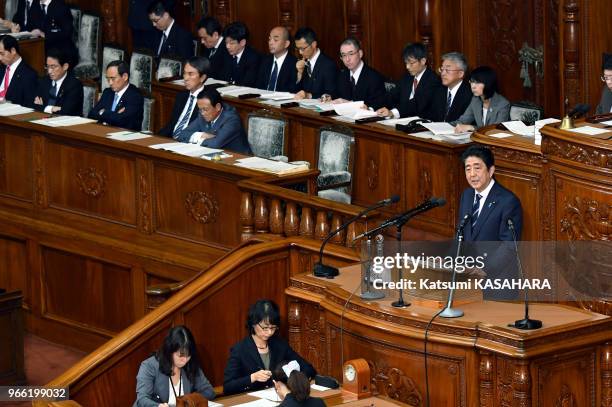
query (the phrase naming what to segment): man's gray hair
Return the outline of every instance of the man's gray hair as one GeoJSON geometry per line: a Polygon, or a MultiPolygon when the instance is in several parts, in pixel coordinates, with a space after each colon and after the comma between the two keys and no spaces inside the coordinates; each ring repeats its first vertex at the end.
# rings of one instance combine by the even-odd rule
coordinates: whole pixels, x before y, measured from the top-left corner
{"type": "Polygon", "coordinates": [[[347,37],[340,45],[340,46],[347,45],[352,45],[356,50],[360,50],[361,48],[360,42],[355,38],[353,37],[347,37]]]}
{"type": "Polygon", "coordinates": [[[453,62],[457,64],[459,68],[465,72],[467,72],[468,66],[467,60],[463,54],[458,52],[450,52],[443,55],[442,54],[441,60],[443,61],[448,60],[453,62]]]}

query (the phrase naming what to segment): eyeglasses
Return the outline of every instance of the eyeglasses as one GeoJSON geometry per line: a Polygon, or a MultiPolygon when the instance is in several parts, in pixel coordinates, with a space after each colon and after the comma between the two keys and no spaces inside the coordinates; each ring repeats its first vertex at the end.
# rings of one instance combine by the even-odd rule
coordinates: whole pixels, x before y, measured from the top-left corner
{"type": "Polygon", "coordinates": [[[438,72],[442,74],[442,73],[446,73],[462,71],[464,70],[460,69],[452,69],[441,67],[439,67],[438,70],[438,72]]]}
{"type": "Polygon", "coordinates": [[[352,52],[344,53],[340,53],[340,58],[343,59],[348,57],[352,57],[358,54],[358,51],[350,51],[352,52]]]}
{"type": "Polygon", "coordinates": [[[62,66],[58,65],[45,65],[45,70],[56,70],[60,68],[62,66]]]}
{"type": "Polygon", "coordinates": [[[304,52],[304,51],[312,46],[312,44],[308,44],[308,45],[304,47],[300,47],[302,48],[296,46],[296,49],[300,52],[304,52]]]}
{"type": "Polygon", "coordinates": [[[599,78],[603,81],[601,82],[606,82],[612,80],[612,75],[604,75],[599,78]]]}
{"type": "Polygon", "coordinates": [[[275,332],[278,328],[278,327],[273,325],[269,326],[263,326],[259,323],[257,324],[262,331],[275,332]]]}

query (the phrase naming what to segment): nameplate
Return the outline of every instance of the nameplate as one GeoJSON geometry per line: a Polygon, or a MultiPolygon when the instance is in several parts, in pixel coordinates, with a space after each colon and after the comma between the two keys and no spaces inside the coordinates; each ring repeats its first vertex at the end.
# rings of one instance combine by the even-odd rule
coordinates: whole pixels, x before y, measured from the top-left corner
{"type": "Polygon", "coordinates": [[[288,108],[299,107],[299,103],[297,102],[287,102],[280,104],[281,109],[282,108],[288,108]]]}
{"type": "Polygon", "coordinates": [[[319,112],[320,116],[324,116],[328,117],[332,116],[336,116],[338,114],[334,111],[336,110],[330,110],[326,111],[319,112]]]}
{"type": "Polygon", "coordinates": [[[355,122],[357,124],[361,124],[373,122],[377,122],[385,119],[384,117],[376,116],[372,116],[374,117],[369,117],[360,119],[356,119],[355,122]]]}
{"type": "Polygon", "coordinates": [[[416,133],[425,131],[429,131],[425,127],[418,123],[410,123],[406,124],[396,124],[395,129],[402,132],[407,133],[416,133]]]}
{"type": "Polygon", "coordinates": [[[251,93],[246,93],[248,94],[244,94],[238,95],[239,100],[240,99],[250,99],[257,98],[261,96],[261,94],[251,93]]]}

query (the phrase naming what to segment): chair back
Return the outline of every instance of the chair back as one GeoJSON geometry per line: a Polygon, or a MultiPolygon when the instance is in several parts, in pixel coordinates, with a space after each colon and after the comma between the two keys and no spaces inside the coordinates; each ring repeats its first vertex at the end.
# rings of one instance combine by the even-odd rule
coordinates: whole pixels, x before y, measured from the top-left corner
{"type": "Polygon", "coordinates": [[[152,122],[153,116],[152,112],[153,110],[153,105],[155,101],[153,98],[144,97],[143,114],[143,119],[141,129],[141,131],[153,131],[153,126],[152,122]]]}
{"type": "Polygon", "coordinates": [[[181,60],[168,58],[160,58],[160,60],[157,68],[157,72],[156,76],[157,80],[164,78],[180,77],[182,73],[182,67],[183,65],[181,60]]]}
{"type": "Polygon", "coordinates": [[[153,77],[153,69],[154,57],[150,52],[144,51],[136,51],[132,53],[130,61],[130,82],[137,87],[149,94],[151,93],[151,84],[153,77]]]}
{"type": "Polygon", "coordinates": [[[83,117],[87,117],[90,111],[96,103],[97,99],[97,87],[93,85],[89,84],[84,84],[83,87],[84,94],[83,103],[83,117]]]}
{"type": "Polygon", "coordinates": [[[100,77],[99,58],[100,42],[101,38],[100,17],[89,14],[83,14],[81,18],[80,28],[79,32],[77,45],[79,54],[79,62],[73,71],[78,78],[85,79],[91,79],[100,77]]]}
{"type": "Polygon", "coordinates": [[[70,10],[73,20],[73,33],[72,37],[74,44],[78,44],[80,28],[81,20],[82,16],[82,12],[79,8],[71,7],[70,6],[70,10]]]}
{"type": "Polygon", "coordinates": [[[286,156],[287,122],[282,116],[276,115],[269,111],[263,110],[264,111],[253,112],[248,115],[248,126],[247,137],[251,150],[255,156],[266,158],[274,158],[282,156],[286,156]]]}
{"type": "Polygon", "coordinates": [[[352,176],[354,156],[354,146],[355,140],[351,129],[345,127],[335,126],[321,128],[319,134],[319,147],[317,168],[321,171],[317,181],[319,192],[319,196],[337,201],[351,203],[352,181],[352,176]]]}
{"type": "Polygon", "coordinates": [[[109,86],[108,82],[105,77],[106,66],[111,62],[117,60],[124,60],[125,56],[125,50],[115,45],[108,44],[103,47],[101,67],[100,66],[101,71],[100,88],[102,92],[109,86]]]}
{"type": "Polygon", "coordinates": [[[532,125],[538,120],[542,119],[544,112],[542,107],[528,101],[521,101],[512,103],[510,109],[510,121],[519,120],[523,121],[527,125],[532,125]]]}

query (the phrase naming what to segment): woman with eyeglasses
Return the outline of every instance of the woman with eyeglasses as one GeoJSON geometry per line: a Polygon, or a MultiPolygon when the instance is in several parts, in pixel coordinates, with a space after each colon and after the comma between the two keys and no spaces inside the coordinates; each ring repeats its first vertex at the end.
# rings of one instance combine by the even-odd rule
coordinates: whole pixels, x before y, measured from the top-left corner
{"type": "Polygon", "coordinates": [[[230,351],[230,355],[224,373],[224,395],[259,390],[273,385],[271,369],[284,360],[296,360],[304,374],[309,378],[313,378],[316,374],[315,369],[289,346],[287,342],[278,335],[280,324],[280,313],[277,305],[270,300],[259,300],[249,308],[246,324],[248,335],[242,340],[234,345],[230,351]]]}
{"type": "Polygon", "coordinates": [[[142,362],[137,377],[136,393],[137,397],[133,407],[162,407],[175,406],[179,397],[195,392],[199,393],[208,400],[214,399],[215,393],[212,386],[201,370],[195,343],[192,333],[184,325],[171,328],[160,349],[152,356],[142,362]]]}
{"type": "Polygon", "coordinates": [[[509,120],[510,108],[510,102],[505,98],[497,93],[497,79],[495,71],[491,68],[487,66],[480,66],[472,71],[470,78],[470,84],[472,92],[474,96],[467,108],[457,121],[451,123],[455,128],[455,133],[460,133],[474,130],[487,125],[499,123],[509,120]]]}

